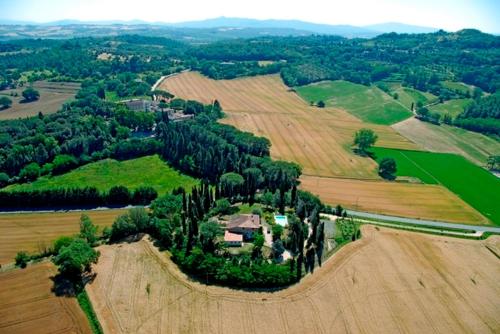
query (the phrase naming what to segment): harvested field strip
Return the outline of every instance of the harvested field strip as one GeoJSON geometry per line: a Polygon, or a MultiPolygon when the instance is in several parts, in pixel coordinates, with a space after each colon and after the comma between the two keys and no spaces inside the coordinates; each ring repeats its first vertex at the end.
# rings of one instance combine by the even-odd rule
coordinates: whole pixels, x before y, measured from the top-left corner
{"type": "Polygon", "coordinates": [[[57,272],[56,268],[50,263],[35,264],[23,270],[18,269],[8,272],[0,273],[0,333],[92,333],[87,320],[75,298],[55,296],[51,290],[53,286],[52,278],[57,272]]]}
{"type": "Polygon", "coordinates": [[[500,238],[494,237],[484,241],[473,241],[441,237],[362,226],[362,240],[345,246],[312,275],[305,277],[299,284],[277,292],[246,292],[213,286],[206,286],[188,279],[169,259],[146,240],[135,243],[100,247],[101,259],[95,267],[97,277],[87,290],[106,333],[181,333],[260,333],[264,330],[274,333],[291,333],[368,332],[372,333],[405,332],[473,332],[496,333],[500,328],[500,315],[499,285],[500,265],[497,258],[484,246],[500,245],[500,238]],[[124,265],[112,265],[118,257],[124,265]],[[146,284],[150,283],[150,294],[146,290],[146,284]]]}
{"type": "Polygon", "coordinates": [[[444,124],[436,125],[420,121],[414,118],[411,118],[402,122],[393,125],[392,127],[402,135],[411,140],[426,150],[434,152],[447,153],[455,153],[463,156],[477,165],[484,166],[489,155],[500,155],[500,143],[484,135],[444,124]]]}
{"type": "Polygon", "coordinates": [[[380,181],[368,181],[349,179],[327,178],[304,175],[301,178],[301,188],[318,194],[323,201],[332,205],[340,204],[354,210],[406,217],[471,224],[488,224],[487,220],[478,212],[454,194],[442,186],[438,185],[427,185],[380,181]]]}
{"type": "Polygon", "coordinates": [[[0,264],[13,262],[16,253],[23,250],[31,253],[35,252],[39,252],[44,249],[52,246],[52,242],[60,236],[70,236],[79,232],[79,220],[82,213],[89,215],[93,222],[99,226],[101,231],[104,226],[110,226],[118,215],[125,213],[125,210],[119,209],[115,210],[103,210],[66,212],[44,213],[30,213],[0,214],[0,264]]]}
{"type": "Polygon", "coordinates": [[[274,158],[295,161],[302,165],[305,173],[326,176],[343,176],[371,179],[378,179],[375,169],[376,165],[371,161],[353,154],[350,148],[354,132],[363,127],[369,127],[375,130],[379,136],[379,144],[386,147],[403,148],[417,148],[414,144],[398,134],[389,127],[381,125],[368,125],[342,110],[331,108],[322,109],[308,106],[300,97],[286,87],[278,76],[263,76],[230,80],[212,80],[194,72],[188,72],[167,78],[160,84],[160,88],[167,90],[182,98],[194,99],[207,103],[217,99],[221,104],[228,117],[222,120],[223,123],[232,124],[243,130],[252,132],[270,139],[272,144],[271,153],[274,158]]]}

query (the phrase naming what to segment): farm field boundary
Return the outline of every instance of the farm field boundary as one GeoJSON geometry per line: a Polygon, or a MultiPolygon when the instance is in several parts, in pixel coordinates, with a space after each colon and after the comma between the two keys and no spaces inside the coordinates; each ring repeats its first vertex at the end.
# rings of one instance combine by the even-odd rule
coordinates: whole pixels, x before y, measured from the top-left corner
{"type": "Polygon", "coordinates": [[[276,292],[247,292],[214,286],[208,286],[189,280],[165,254],[159,252],[148,240],[127,244],[100,246],[101,259],[94,269],[97,273],[96,279],[86,288],[105,333],[145,333],[154,330],[160,333],[180,332],[199,333],[232,333],[236,332],[257,333],[267,330],[274,333],[291,333],[364,332],[387,333],[403,328],[410,332],[422,331],[455,332],[479,331],[493,334],[500,325],[497,315],[500,311],[495,291],[499,288],[497,278],[500,272],[497,259],[488,247],[498,251],[500,239],[495,236],[483,241],[476,241],[436,236],[363,225],[361,239],[342,248],[311,275],[307,276],[298,284],[276,292]]]}
{"type": "Polygon", "coordinates": [[[326,203],[333,205],[339,204],[355,211],[360,211],[404,217],[477,225],[485,225],[489,222],[477,211],[453,193],[441,185],[428,185],[399,182],[378,181],[332,178],[327,178],[303,175],[300,180],[302,189],[315,193],[326,203]]]}
{"type": "Polygon", "coordinates": [[[52,292],[53,284],[52,278],[57,272],[55,266],[47,262],[28,266],[24,269],[18,269],[7,272],[0,273],[0,333],[69,333],[88,334],[92,333],[87,319],[80,308],[76,299],[64,296],[58,297],[52,292]]]}
{"type": "Polygon", "coordinates": [[[493,155],[500,155],[500,143],[493,139],[479,133],[473,132],[460,128],[454,127],[444,124],[436,125],[421,121],[415,118],[411,118],[391,126],[402,135],[414,142],[424,149],[432,152],[449,153],[453,153],[461,155],[479,166],[485,166],[488,156],[493,155]]]}
{"type": "Polygon", "coordinates": [[[30,253],[38,253],[47,248],[52,246],[52,242],[60,236],[70,236],[79,232],[79,222],[82,214],[87,214],[96,225],[98,225],[101,232],[103,227],[111,225],[117,216],[126,212],[126,209],[111,209],[109,210],[97,210],[61,212],[4,213],[0,214],[0,264],[12,263],[16,254],[20,251],[26,251],[30,253]]]}
{"type": "Polygon", "coordinates": [[[209,104],[217,98],[227,116],[222,122],[267,138],[272,142],[271,153],[273,158],[298,162],[307,174],[335,177],[351,177],[365,179],[378,179],[375,162],[354,154],[351,149],[354,132],[366,126],[378,133],[380,146],[413,149],[419,148],[388,126],[365,123],[341,109],[335,108],[318,108],[309,106],[293,91],[284,85],[279,76],[272,75],[242,78],[231,80],[214,80],[207,78],[196,72],[186,72],[167,78],[159,85],[159,89],[164,89],[182,98],[197,100],[209,104]]]}

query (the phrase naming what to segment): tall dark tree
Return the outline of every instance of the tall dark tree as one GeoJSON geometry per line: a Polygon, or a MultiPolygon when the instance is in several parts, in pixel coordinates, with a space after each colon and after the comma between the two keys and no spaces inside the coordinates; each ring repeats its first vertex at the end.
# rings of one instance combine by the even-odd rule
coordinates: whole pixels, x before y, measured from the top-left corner
{"type": "Polygon", "coordinates": [[[248,168],[243,171],[243,175],[245,180],[245,186],[246,192],[248,196],[248,201],[251,206],[255,200],[255,194],[257,190],[263,181],[262,171],[258,168],[252,167],[253,168],[248,168]]]}

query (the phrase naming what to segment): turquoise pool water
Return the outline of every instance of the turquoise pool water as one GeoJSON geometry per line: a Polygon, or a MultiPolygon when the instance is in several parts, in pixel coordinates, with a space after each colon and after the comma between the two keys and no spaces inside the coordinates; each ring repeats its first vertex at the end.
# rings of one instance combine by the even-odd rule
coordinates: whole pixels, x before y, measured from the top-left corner
{"type": "Polygon", "coordinates": [[[288,225],[288,221],[286,216],[282,215],[275,215],[274,218],[275,218],[275,222],[280,225],[284,227],[288,225]]]}

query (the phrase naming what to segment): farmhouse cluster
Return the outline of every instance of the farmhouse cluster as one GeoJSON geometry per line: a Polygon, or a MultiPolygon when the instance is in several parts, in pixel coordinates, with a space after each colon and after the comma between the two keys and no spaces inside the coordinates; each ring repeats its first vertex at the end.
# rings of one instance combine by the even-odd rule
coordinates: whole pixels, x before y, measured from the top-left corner
{"type": "Polygon", "coordinates": [[[233,217],[227,222],[223,222],[225,229],[224,239],[225,243],[229,246],[241,246],[244,241],[249,241],[253,239],[253,235],[261,228],[261,220],[259,215],[253,214],[246,214],[242,215],[238,215],[233,217]]]}
{"type": "Polygon", "coordinates": [[[162,100],[151,100],[153,101],[142,99],[131,99],[120,101],[129,109],[136,112],[150,112],[154,113],[159,112],[166,113],[170,121],[177,122],[191,119],[195,116],[192,114],[185,114],[184,112],[171,108],[162,106],[162,100]]]}

